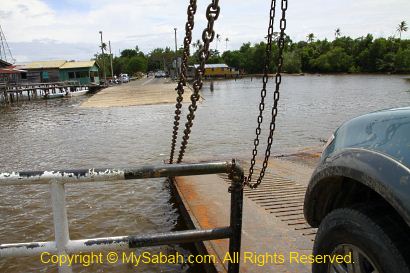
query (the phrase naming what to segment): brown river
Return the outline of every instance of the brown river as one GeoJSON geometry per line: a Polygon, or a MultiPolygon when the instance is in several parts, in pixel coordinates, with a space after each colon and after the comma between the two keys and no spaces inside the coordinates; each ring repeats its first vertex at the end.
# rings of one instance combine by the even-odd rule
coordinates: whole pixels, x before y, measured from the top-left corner
{"type": "MultiPolygon", "coordinates": [[[[0,171],[43,170],[102,167],[127,167],[163,162],[169,155],[174,105],[160,105],[90,109],[78,107],[87,96],[69,99],[43,100],[17,103],[7,107],[0,106],[0,171]]],[[[410,105],[410,81],[404,76],[362,75],[355,76],[347,75],[328,75],[284,76],[273,150],[273,154],[281,154],[321,145],[321,139],[326,139],[344,121],[360,114],[381,109],[410,105]]],[[[168,186],[163,179],[121,183],[68,185],[66,190],[71,239],[129,235],[177,230],[184,227],[168,186]]],[[[198,109],[186,157],[188,161],[212,159],[249,158],[256,125],[261,79],[247,78],[238,80],[214,81],[212,88],[209,82],[204,85],[203,100],[198,109]]],[[[15,186],[0,188],[0,243],[10,243],[53,240],[53,227],[48,186],[15,186]]],[[[125,264],[105,265],[75,266],[73,272],[202,272],[195,265],[141,265],[137,267],[125,264]]],[[[31,272],[57,272],[55,266],[43,265],[38,257],[30,258],[0,258],[0,272],[26,273],[31,272]]],[[[172,245],[149,250],[188,255],[191,251],[189,246],[172,245]]]]}

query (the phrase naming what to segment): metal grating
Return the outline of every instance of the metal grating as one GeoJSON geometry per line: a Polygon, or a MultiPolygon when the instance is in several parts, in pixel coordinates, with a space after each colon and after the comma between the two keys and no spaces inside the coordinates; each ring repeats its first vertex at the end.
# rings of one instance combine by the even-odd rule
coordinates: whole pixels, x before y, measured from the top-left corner
{"type": "MultiPolygon", "coordinates": [[[[313,241],[316,234],[317,229],[310,226],[304,218],[303,208],[306,186],[300,184],[295,181],[289,179],[272,173],[267,171],[261,185],[256,189],[244,188],[244,195],[271,214],[289,225],[294,230],[298,232],[302,235],[313,241]]],[[[219,175],[228,183],[232,183],[231,182],[226,174],[219,175]]]]}

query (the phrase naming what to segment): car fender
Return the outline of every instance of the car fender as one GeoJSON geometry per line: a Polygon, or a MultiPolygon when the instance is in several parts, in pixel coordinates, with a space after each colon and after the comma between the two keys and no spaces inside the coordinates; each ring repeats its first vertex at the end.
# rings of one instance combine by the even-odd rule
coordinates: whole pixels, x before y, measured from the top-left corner
{"type": "Polygon", "coordinates": [[[313,226],[318,226],[321,219],[317,219],[315,210],[322,205],[317,202],[319,192],[323,192],[323,187],[328,186],[324,183],[332,183],[332,178],[341,178],[339,177],[349,178],[363,184],[377,193],[396,210],[406,223],[410,226],[410,169],[398,161],[389,156],[376,151],[357,148],[348,148],[333,154],[325,159],[314,172],[308,186],[305,197],[304,212],[306,220],[313,226]]]}

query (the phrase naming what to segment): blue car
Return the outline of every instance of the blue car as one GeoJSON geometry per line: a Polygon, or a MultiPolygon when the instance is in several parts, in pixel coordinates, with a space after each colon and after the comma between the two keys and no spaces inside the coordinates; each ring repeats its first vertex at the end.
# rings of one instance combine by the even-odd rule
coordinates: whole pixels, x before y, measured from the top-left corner
{"type": "Polygon", "coordinates": [[[337,129],[327,143],[319,163],[312,176],[305,197],[304,210],[305,218],[311,226],[318,227],[313,250],[314,257],[325,257],[322,255],[349,257],[343,260],[328,260],[324,263],[313,263],[313,273],[410,273],[410,107],[379,111],[364,115],[350,120],[337,129]]]}

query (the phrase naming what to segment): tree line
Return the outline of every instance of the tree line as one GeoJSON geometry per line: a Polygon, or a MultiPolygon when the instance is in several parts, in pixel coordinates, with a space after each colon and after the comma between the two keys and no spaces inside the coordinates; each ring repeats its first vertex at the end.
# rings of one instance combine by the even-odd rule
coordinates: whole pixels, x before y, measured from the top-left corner
{"type": "MultiPolygon", "coordinates": [[[[346,36],[340,37],[336,37],[333,41],[323,40],[315,40],[314,35],[309,33],[307,41],[294,42],[288,37],[285,38],[284,61],[283,71],[290,73],[299,73],[303,72],[312,73],[410,73],[410,40],[404,40],[391,37],[389,38],[379,38],[375,39],[371,34],[355,39],[346,36]]],[[[264,64],[266,45],[265,41],[252,45],[248,43],[243,44],[239,50],[224,52],[218,61],[222,61],[231,66],[238,68],[246,73],[262,73],[264,64]]],[[[275,44],[272,49],[273,58],[270,67],[272,73],[275,69],[275,65],[278,53],[278,49],[275,44]]]]}
{"type": "MultiPolygon", "coordinates": [[[[284,59],[283,72],[292,73],[410,73],[410,40],[401,38],[401,33],[407,31],[407,22],[401,22],[397,29],[400,34],[399,38],[392,37],[386,38],[375,38],[370,34],[354,39],[347,36],[342,36],[340,28],[335,29],[335,38],[331,41],[326,39],[322,40],[317,39],[313,33],[308,34],[305,41],[294,42],[289,36],[285,36],[284,59]]],[[[183,48],[179,49],[176,54],[171,48],[157,48],[145,55],[136,45],[135,49],[127,49],[122,51],[120,56],[113,58],[113,66],[114,74],[126,73],[132,75],[138,72],[142,72],[172,69],[175,56],[182,56],[183,48]]],[[[221,54],[217,49],[217,40],[215,49],[211,49],[208,63],[212,64],[219,63],[224,63],[241,71],[248,74],[262,73],[264,68],[266,47],[266,40],[255,44],[245,43],[237,50],[227,50],[221,54]]],[[[189,60],[190,65],[199,63],[199,53],[202,48],[202,42],[198,40],[192,44],[192,55],[189,60]]],[[[107,76],[110,76],[110,56],[105,54],[96,56],[97,61],[102,69],[107,71],[107,76]]],[[[275,42],[272,48],[272,60],[269,66],[269,71],[274,73],[276,60],[278,56],[278,48],[275,42]]],[[[274,33],[274,42],[279,38],[278,33],[274,33]]],[[[230,40],[226,39],[226,43],[230,40]]]]}

